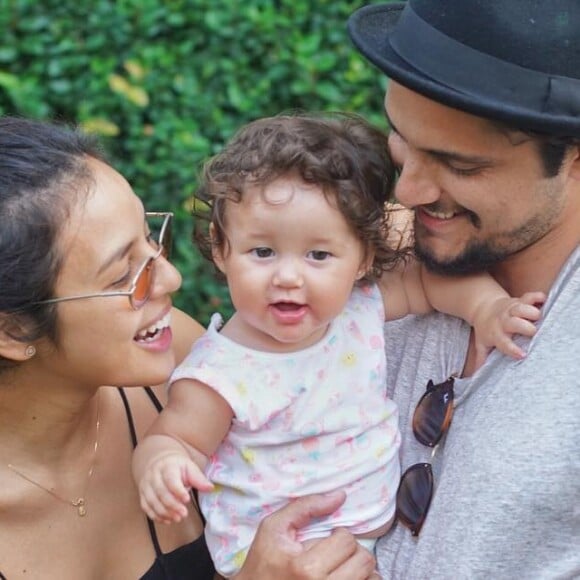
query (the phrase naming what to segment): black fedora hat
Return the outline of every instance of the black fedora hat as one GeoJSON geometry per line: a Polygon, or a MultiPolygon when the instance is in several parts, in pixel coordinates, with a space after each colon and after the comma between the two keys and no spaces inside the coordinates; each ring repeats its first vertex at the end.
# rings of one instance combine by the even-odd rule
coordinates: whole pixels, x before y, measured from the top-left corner
{"type": "Polygon", "coordinates": [[[392,79],[414,91],[451,107],[508,124],[517,128],[560,136],[580,137],[580,0],[409,0],[404,2],[369,5],[354,12],[348,22],[348,30],[353,42],[362,54],[392,79]]]}

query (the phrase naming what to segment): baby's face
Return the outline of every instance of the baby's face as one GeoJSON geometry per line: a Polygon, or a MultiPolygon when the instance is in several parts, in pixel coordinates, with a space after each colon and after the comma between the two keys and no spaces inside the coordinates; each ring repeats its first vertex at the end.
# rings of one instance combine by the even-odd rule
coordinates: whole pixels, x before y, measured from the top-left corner
{"type": "Polygon", "coordinates": [[[363,276],[367,269],[363,245],[335,205],[332,196],[325,195],[320,187],[306,183],[296,177],[286,176],[273,181],[264,188],[248,187],[240,203],[227,202],[225,221],[226,225],[227,249],[215,257],[217,265],[227,277],[232,300],[237,313],[235,323],[246,345],[262,350],[281,352],[301,350],[315,343],[323,337],[330,323],[343,309],[357,280],[363,276]]]}

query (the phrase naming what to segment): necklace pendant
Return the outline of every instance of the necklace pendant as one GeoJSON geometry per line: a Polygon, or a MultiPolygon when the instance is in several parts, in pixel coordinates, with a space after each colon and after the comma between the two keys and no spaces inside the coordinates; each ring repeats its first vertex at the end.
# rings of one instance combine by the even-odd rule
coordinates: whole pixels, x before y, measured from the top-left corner
{"type": "Polygon", "coordinates": [[[82,497],[80,497],[76,500],[71,502],[73,506],[77,508],[77,512],[79,517],[84,517],[86,514],[86,510],[85,499],[82,497]]]}

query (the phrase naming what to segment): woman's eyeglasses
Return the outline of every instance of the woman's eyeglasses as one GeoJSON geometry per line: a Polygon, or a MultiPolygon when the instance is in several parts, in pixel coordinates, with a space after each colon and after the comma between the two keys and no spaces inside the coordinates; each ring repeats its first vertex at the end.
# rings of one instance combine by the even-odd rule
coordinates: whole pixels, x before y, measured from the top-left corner
{"type": "Polygon", "coordinates": [[[156,244],[157,250],[155,254],[148,257],[138,270],[133,279],[129,290],[125,291],[113,291],[63,297],[58,297],[33,303],[35,304],[47,304],[84,299],[111,296],[128,296],[131,307],[135,310],[140,309],[149,299],[154,280],[154,263],[160,255],[168,259],[170,254],[172,239],[172,227],[173,213],[167,212],[148,212],[144,215],[148,220],[155,218],[164,218],[156,244]]]}
{"type": "MultiPolygon", "coordinates": [[[[434,384],[430,379],[426,391],[417,404],[413,417],[413,431],[417,440],[424,445],[434,448],[449,428],[453,414],[454,386],[454,378],[452,376],[443,383],[434,384]]],[[[396,514],[401,523],[410,529],[412,535],[418,536],[430,506],[433,494],[434,484],[431,463],[417,463],[408,468],[403,474],[398,488],[396,500],[396,514]]]]}

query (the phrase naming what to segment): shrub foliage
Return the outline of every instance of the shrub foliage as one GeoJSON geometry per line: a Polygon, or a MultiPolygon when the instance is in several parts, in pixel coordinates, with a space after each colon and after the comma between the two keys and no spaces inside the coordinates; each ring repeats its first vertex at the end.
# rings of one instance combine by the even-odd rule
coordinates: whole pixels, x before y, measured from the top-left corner
{"type": "Polygon", "coordinates": [[[202,161],[216,153],[237,128],[255,118],[292,110],[343,110],[361,113],[378,125],[384,125],[382,106],[385,79],[356,52],[347,36],[345,24],[349,14],[365,2],[340,0],[101,0],[0,0],[0,114],[13,114],[71,122],[101,136],[112,162],[129,180],[149,210],[171,209],[177,214],[174,260],[185,278],[175,303],[206,324],[210,313],[217,309],[228,315],[230,307],[225,288],[213,275],[213,267],[202,260],[191,243],[191,198],[202,161]]]}

